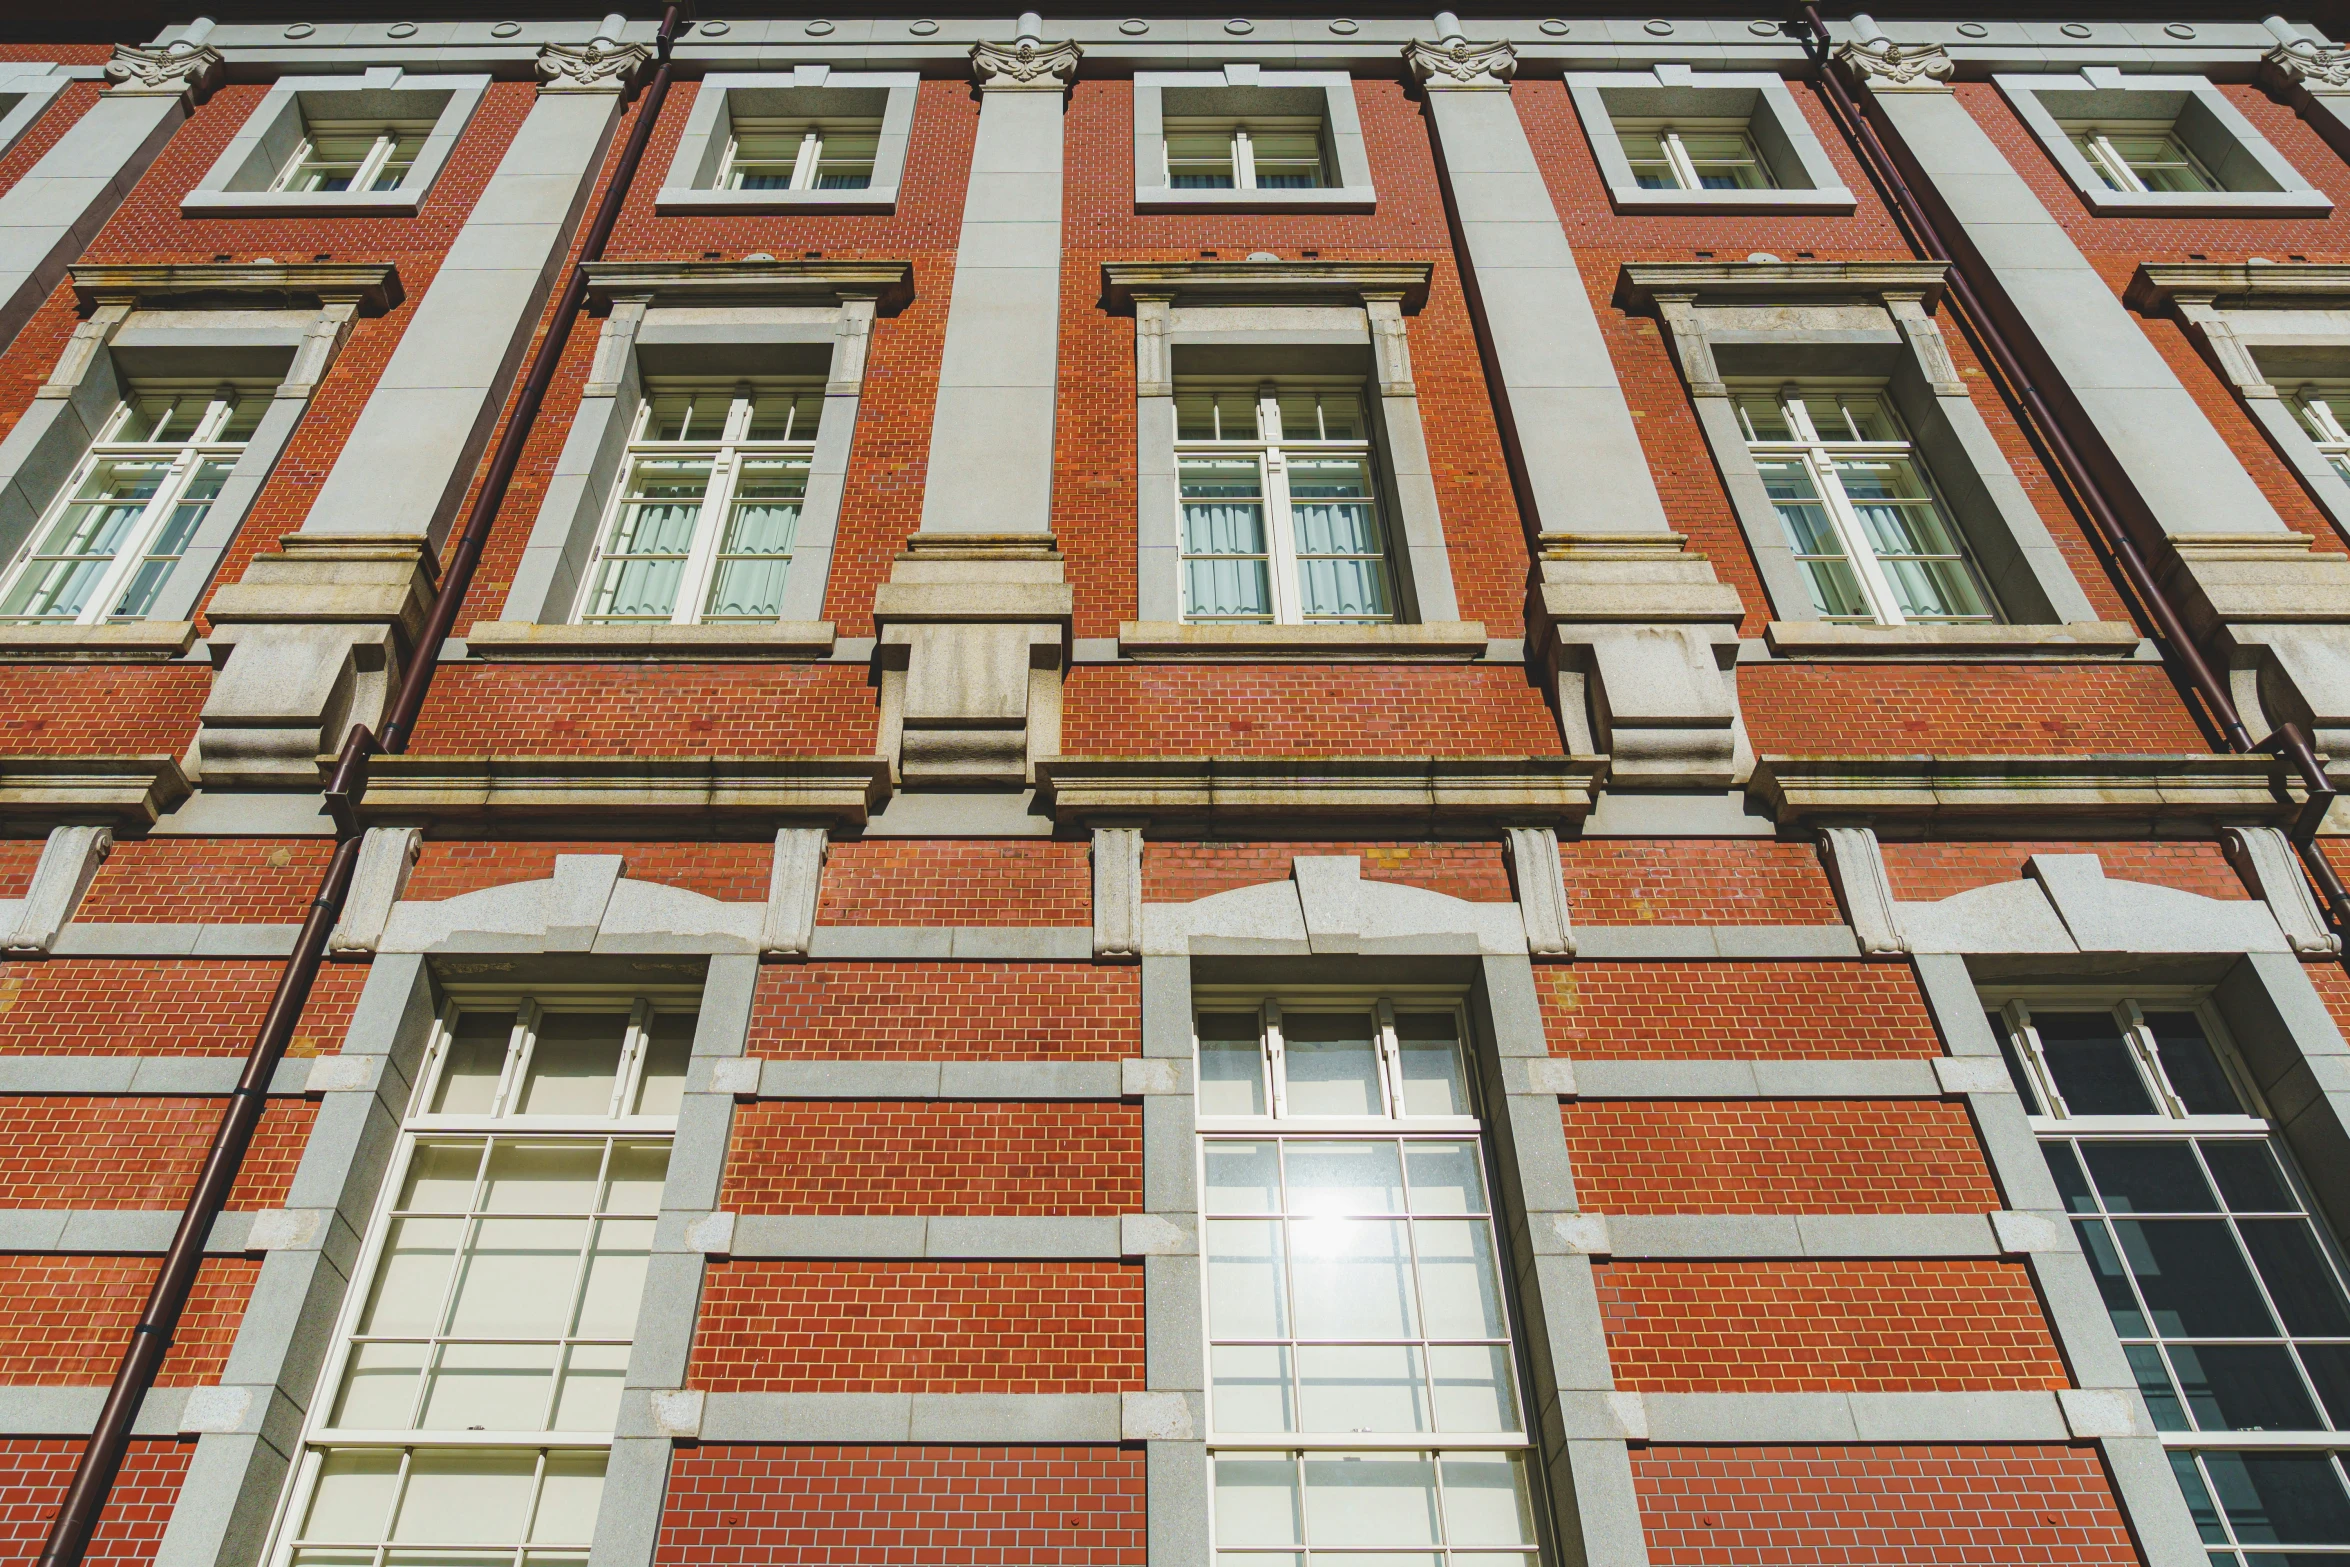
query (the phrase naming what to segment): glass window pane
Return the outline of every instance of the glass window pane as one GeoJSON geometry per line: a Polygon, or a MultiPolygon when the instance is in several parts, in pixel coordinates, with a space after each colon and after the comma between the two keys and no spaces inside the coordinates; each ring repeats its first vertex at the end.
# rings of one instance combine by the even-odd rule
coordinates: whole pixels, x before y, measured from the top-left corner
{"type": "Polygon", "coordinates": [[[1505,1336],[1491,1234],[1486,1223],[1476,1220],[1420,1220],[1413,1226],[1418,1255],[1425,1334],[1438,1339],[1498,1339],[1505,1336]]]}
{"type": "Polygon", "coordinates": [[[1300,1392],[1300,1430],[1318,1434],[1409,1434],[1432,1430],[1420,1349],[1403,1345],[1299,1345],[1296,1351],[1300,1392]]]}
{"type": "Polygon", "coordinates": [[[1412,1141],[1403,1144],[1410,1186],[1410,1210],[1417,1214],[1454,1214],[1485,1213],[1486,1203],[1478,1145],[1473,1141],[1412,1141]]]}
{"type": "Polygon", "coordinates": [[[1243,1142],[1215,1139],[1204,1144],[1204,1206],[1209,1213],[1277,1213],[1281,1211],[1278,1144],[1270,1142],[1243,1142]]]}
{"type": "Polygon", "coordinates": [[[391,1449],[342,1449],[323,1456],[302,1531],[310,1539],[373,1541],[383,1539],[397,1488],[401,1454],[391,1449]]]}
{"type": "Polygon", "coordinates": [[[408,1481],[391,1538],[402,1543],[455,1545],[520,1542],[535,1468],[534,1454],[464,1450],[442,1451],[419,1449],[412,1456],[408,1481]]]}
{"type": "Polygon", "coordinates": [[[1457,1033],[1457,1016],[1447,1013],[1399,1013],[1396,1020],[1404,1098],[1404,1115],[1463,1115],[1472,1114],[1457,1033]]]}
{"type": "Polygon", "coordinates": [[[2159,1431],[2184,1431],[2192,1428],[2183,1403],[2174,1384],[2160,1349],[2153,1345],[2125,1345],[2125,1353],[2140,1391],[2147,1401],[2155,1425],[2159,1431]]]}
{"type": "Polygon", "coordinates": [[[2300,1205],[2290,1192],[2265,1139],[2260,1140],[2200,1141],[2197,1146],[2230,1209],[2236,1212],[2298,1212],[2300,1205]]]}
{"type": "Polygon", "coordinates": [[[2130,1284],[2119,1250],[2107,1228],[2101,1221],[2076,1221],[2076,1232],[2083,1245],[2101,1294],[2117,1332],[2125,1336],[2145,1336],[2149,1331],[2130,1284]]]}
{"type": "Polygon", "coordinates": [[[1261,1115],[1267,1112],[1263,1050],[1258,1019],[1253,1013],[1207,1013],[1198,1017],[1199,1065],[1197,1113],[1203,1115],[1261,1115]]]}
{"type": "Polygon", "coordinates": [[[682,1104],[683,1086],[698,1018],[694,1013],[664,1012],[655,1014],[649,1029],[637,1095],[635,1114],[657,1116],[677,1114],[682,1104]]]}
{"type": "Polygon", "coordinates": [[[2350,1345],[2304,1345],[2299,1347],[2299,1355],[2333,1428],[2337,1430],[2350,1430],[2350,1345]]]}
{"type": "Polygon", "coordinates": [[[1432,1345],[1427,1351],[1436,1406],[1437,1429],[1462,1435],[1516,1432],[1520,1427],[1506,1349],[1498,1346],[1432,1345]]]}
{"type": "Polygon", "coordinates": [[[2350,1307],[2345,1304],[2341,1289],[2308,1219],[2240,1219],[2238,1229],[2288,1333],[2320,1337],[2350,1337],[2350,1307]]]}
{"type": "Polygon", "coordinates": [[[1215,1428],[1221,1432],[1257,1434],[1297,1430],[1291,1387],[1290,1350],[1283,1346],[1219,1344],[1210,1349],[1211,1379],[1215,1428]]]}
{"type": "Polygon", "coordinates": [[[632,1333],[643,1293],[654,1222],[648,1219],[606,1219],[599,1222],[575,1331],[582,1336],[625,1338],[632,1333]]]}
{"type": "Polygon", "coordinates": [[[603,1148],[595,1143],[524,1143],[501,1141],[492,1152],[484,1201],[485,1211],[509,1213],[583,1213],[593,1209],[603,1148]]]}
{"type": "Polygon", "coordinates": [[[2031,1017],[2050,1076],[2072,1115],[2139,1115],[2156,1113],[2157,1108],[2138,1071],[2118,1022],[2110,1012],[2035,1011],[2031,1017]]]}
{"type": "Polygon", "coordinates": [[[1385,1113],[1371,1014],[1367,1011],[1343,1013],[1286,1013],[1283,1019],[1286,1107],[1291,1115],[1379,1116],[1385,1113]]]}
{"type": "Polygon", "coordinates": [[[1302,1507],[1296,1460],[1289,1454],[1219,1454],[1214,1460],[1216,1539],[1219,1545],[1289,1545],[1302,1543],[1302,1507]]]}
{"type": "Polygon", "coordinates": [[[582,1220],[555,1218],[495,1218],[482,1220],[464,1261],[448,1328],[459,1335],[534,1338],[558,1337],[568,1327],[585,1226],[582,1220]]]}
{"type": "Polygon", "coordinates": [[[2147,1213],[2216,1212],[2219,1206],[2190,1147],[2182,1142],[2131,1142],[2090,1142],[2079,1145],[2109,1213],[2147,1213]]]}
{"type": "Polygon", "coordinates": [[[526,1074],[518,1100],[518,1114],[609,1116],[618,1065],[629,1022],[626,1013],[567,1013],[544,1013],[538,1024],[526,1074]]]}
{"type": "Polygon", "coordinates": [[[550,1428],[567,1431],[610,1431],[614,1426],[629,1355],[629,1346],[584,1344],[571,1347],[550,1428]]]}
{"type": "Polygon", "coordinates": [[[419,1373],[427,1356],[427,1346],[407,1343],[361,1343],[352,1352],[330,1422],[336,1427],[381,1430],[407,1427],[413,1415],[419,1373]]]}
{"type": "Polygon", "coordinates": [[[2239,1540],[2248,1544],[2350,1544],[2350,1502],[2332,1459],[2324,1454],[2211,1452],[2200,1455],[2213,1488],[2239,1540]]]}
{"type": "Polygon", "coordinates": [[[1211,1334],[1218,1339],[1288,1337],[1288,1323],[1283,1284],[1285,1264],[1281,1221],[1271,1220],[1210,1220],[1206,1226],[1208,1289],[1211,1334]]]}
{"type": "Polygon", "coordinates": [[[1403,1221],[1320,1217],[1293,1221],[1290,1227],[1291,1269],[1298,1337],[1319,1339],[1404,1338],[1418,1336],[1410,1253],[1403,1221]]]}
{"type": "Polygon", "coordinates": [[[2196,1426],[2205,1430],[2309,1430],[2318,1427],[2317,1414],[2302,1387],[2288,1352],[2280,1345],[2173,1345],[2168,1352],[2196,1426]]]}
{"type": "Polygon", "coordinates": [[[585,1545],[591,1542],[607,1459],[605,1453],[556,1453],[547,1454],[539,1499],[530,1533],[532,1543],[585,1545]]]}
{"type": "Polygon", "coordinates": [[[515,1027],[512,1011],[466,1011],[460,1013],[446,1056],[432,1109],[439,1114],[484,1115],[491,1113],[515,1027]]]}
{"type": "Polygon", "coordinates": [[[2114,1226],[2124,1255],[2143,1294],[2157,1332],[2167,1337],[2274,1337],[2277,1331],[2232,1235],[2223,1220],[2117,1220],[2114,1226]]]}
{"type": "Polygon", "coordinates": [[[359,1330],[369,1334],[430,1333],[438,1329],[453,1260],[465,1233],[466,1221],[456,1218],[404,1218],[391,1222],[369,1303],[359,1330]]]}
{"type": "Polygon", "coordinates": [[[1286,1144],[1289,1210],[1292,1215],[1337,1214],[1390,1214],[1403,1212],[1404,1204],[1396,1144],[1385,1140],[1374,1142],[1294,1141],[1286,1144]]]}
{"type": "Polygon", "coordinates": [[[1446,1542],[1455,1546],[1535,1544],[1533,1508],[1519,1457],[1500,1452],[1452,1452],[1441,1455],[1442,1508],[1446,1542]]]}
{"type": "Polygon", "coordinates": [[[470,1210],[487,1140],[469,1139],[462,1141],[420,1142],[413,1151],[399,1205],[402,1210],[461,1214],[470,1210]]]}
{"type": "Polygon", "coordinates": [[[1314,1453],[1305,1455],[1302,1466],[1306,1485],[1308,1538],[1318,1545],[1406,1546],[1439,1543],[1434,1463],[1429,1455],[1373,1453],[1353,1454],[1314,1453]]]}
{"type": "Polygon", "coordinates": [[[620,1143],[613,1148],[608,1169],[607,1187],[601,1208],[609,1213],[651,1215],[659,1212],[670,1148],[666,1142],[620,1143]]]}
{"type": "Polygon", "coordinates": [[[425,1429],[458,1430],[542,1430],[558,1352],[554,1345],[478,1344],[444,1344],[440,1364],[432,1378],[421,1423],[425,1429]]]}
{"type": "Polygon", "coordinates": [[[2042,1144],[2042,1151],[2056,1185],[2069,1211],[2075,1213],[2092,1213],[2098,1211],[2098,1202],[2089,1185],[2073,1146],[2069,1143],[2055,1142],[2042,1144]]]}
{"type": "Polygon", "coordinates": [[[2217,1509],[2205,1485],[2193,1454],[2173,1450],[2168,1456],[2202,1538],[2206,1543],[2224,1543],[2228,1538],[2217,1509]]]}
{"type": "Polygon", "coordinates": [[[2145,1023],[2155,1038],[2158,1058],[2174,1092],[2189,1114],[2240,1114],[2244,1111],[2195,1013],[2185,1011],[2144,1012],[2145,1023]]]}

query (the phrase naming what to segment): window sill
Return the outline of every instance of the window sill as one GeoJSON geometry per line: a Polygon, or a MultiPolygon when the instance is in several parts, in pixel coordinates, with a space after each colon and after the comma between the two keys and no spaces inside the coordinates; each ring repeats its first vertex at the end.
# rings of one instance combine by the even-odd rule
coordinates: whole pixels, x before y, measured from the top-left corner
{"type": "Polygon", "coordinates": [[[102,625],[0,625],[0,663],[168,662],[184,657],[195,641],[195,627],[190,621],[144,621],[102,625]]]}
{"type": "Polygon", "coordinates": [[[699,662],[802,661],[829,658],[834,644],[833,622],[787,622],[715,625],[579,625],[500,621],[475,622],[465,640],[471,656],[492,661],[666,661],[699,662]]]}
{"type": "Polygon", "coordinates": [[[263,191],[191,190],[181,198],[182,215],[211,217],[234,216],[416,216],[420,210],[425,190],[405,187],[396,190],[322,193],[263,191]]]}
{"type": "Polygon", "coordinates": [[[736,215],[797,212],[825,214],[887,215],[895,212],[899,189],[893,186],[851,190],[820,190],[798,191],[707,189],[673,186],[662,188],[655,196],[655,211],[661,215],[736,215]]]}
{"type": "Polygon", "coordinates": [[[2108,216],[2191,214],[2199,216],[2329,216],[2333,210],[2332,198],[2320,190],[2257,192],[2121,192],[2099,187],[2075,186],[2092,212],[2108,216]]]}
{"type": "Polygon", "coordinates": [[[1714,191],[1662,190],[1639,187],[1610,186],[1609,195],[1617,210],[1669,214],[1695,214],[1761,211],[1777,214],[1811,214],[1852,213],[1857,202],[1849,190],[1841,186],[1815,189],[1782,189],[1714,191]]]}
{"type": "Polygon", "coordinates": [[[2051,625],[1914,625],[1895,627],[1863,626],[1817,621],[1772,621],[1765,636],[1772,653],[1789,659],[1842,659],[1990,657],[2131,659],[2142,640],[2136,628],[2126,623],[2095,622],[2051,625]]]}
{"type": "Polygon", "coordinates": [[[1480,622],[1441,622],[1424,624],[1256,625],[1198,625],[1175,622],[1122,622],[1117,643],[1121,657],[1153,661],[1346,662],[1365,661],[1469,661],[1483,656],[1488,646],[1485,628],[1480,622]]]}
{"type": "Polygon", "coordinates": [[[1169,213],[1195,211],[1284,213],[1311,212],[1367,213],[1376,211],[1376,192],[1370,188],[1349,186],[1308,190],[1173,189],[1166,187],[1145,187],[1137,189],[1135,207],[1139,213],[1169,213]]]}

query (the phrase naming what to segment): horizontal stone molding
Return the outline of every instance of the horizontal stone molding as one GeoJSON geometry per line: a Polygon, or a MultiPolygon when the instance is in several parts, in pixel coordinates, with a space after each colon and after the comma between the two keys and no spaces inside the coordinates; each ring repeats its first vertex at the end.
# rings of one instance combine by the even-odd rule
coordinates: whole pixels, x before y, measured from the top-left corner
{"type": "MultiPolygon", "coordinates": [[[[155,1096],[227,1096],[235,1087],[245,1066],[241,1056],[197,1057],[74,1055],[0,1055],[0,1095],[155,1096]]],[[[341,1062],[339,1057],[297,1057],[280,1060],[267,1091],[274,1096],[298,1096],[314,1090],[315,1069],[323,1064],[341,1062]]]]}
{"type": "Polygon", "coordinates": [[[1037,765],[1038,787],[1062,822],[1084,822],[1096,817],[1146,817],[1157,823],[1205,818],[1209,822],[1340,818],[1425,823],[1432,828],[1503,821],[1514,825],[1576,823],[1589,813],[1606,758],[1596,756],[1477,758],[1093,758],[1064,756],[1041,759],[1037,765]]]}
{"type": "Polygon", "coordinates": [[[69,268],[77,301],[85,309],[107,300],[133,300],[147,306],[169,299],[225,298],[247,306],[270,300],[323,302],[333,300],[357,300],[362,313],[375,315],[401,304],[405,297],[396,266],[388,263],[255,263],[75,264],[69,268]]]}
{"type": "Polygon", "coordinates": [[[2010,1254],[1986,1214],[1620,1214],[1563,1216],[1582,1221],[1603,1220],[1593,1234],[1582,1224],[1561,1234],[1567,1250],[1622,1259],[1758,1259],[1987,1258],[2010,1254]]]}
{"type": "Polygon", "coordinates": [[[1957,829],[2038,821],[2095,822],[2110,832],[2147,832],[2209,822],[2280,822],[2298,811],[2283,760],[2266,754],[2196,755],[1760,757],[1748,788],[1782,826],[1859,822],[1916,829],[1957,829]]]}
{"type": "MultiPolygon", "coordinates": [[[[1120,1394],[971,1394],[705,1393],[698,1435],[705,1442],[1041,1444],[1116,1443],[1123,1434],[1120,1394]]],[[[624,1400],[621,1436],[669,1434],[628,1429],[630,1412],[624,1400]]]]}
{"type": "Polygon", "coordinates": [[[750,758],[715,757],[403,756],[380,756],[371,763],[361,816],[368,823],[418,825],[453,822],[541,820],[608,824],[611,818],[645,817],[674,832],[697,821],[735,825],[788,821],[862,825],[890,793],[888,764],[879,757],[750,758]]]}
{"type": "Polygon", "coordinates": [[[187,798],[193,789],[176,758],[161,756],[90,757],[26,756],[0,758],[0,823],[15,829],[73,824],[110,824],[120,828],[146,827],[187,798]]]}
{"type": "Polygon", "coordinates": [[[801,661],[830,658],[835,644],[835,624],[829,621],[698,625],[587,625],[514,621],[479,621],[468,631],[465,644],[472,657],[495,661],[651,661],[724,662],[801,661]]]}
{"type": "Polygon", "coordinates": [[[185,656],[195,644],[195,629],[193,621],[156,620],[94,625],[17,625],[0,627],[0,663],[139,663],[168,662],[185,656]]]}
{"type": "Polygon", "coordinates": [[[1784,658],[1821,660],[2077,658],[2116,659],[2134,657],[2143,641],[2135,626],[2120,622],[2092,622],[2050,625],[1979,624],[1872,626],[1822,621],[1773,621],[1766,627],[1765,640],[1772,652],[1784,658]]]}
{"type": "Polygon", "coordinates": [[[757,1097],[769,1099],[824,1100],[992,1100],[1017,1101],[1113,1100],[1126,1096],[1122,1061],[1051,1062],[886,1060],[765,1060],[758,1063],[757,1097]]]}
{"type": "MultiPolygon", "coordinates": [[[[0,1209],[0,1254],[160,1255],[168,1249],[182,1216],[179,1209],[110,1210],[0,1209]]],[[[217,1217],[204,1247],[207,1255],[236,1255],[269,1248],[253,1244],[258,1214],[254,1212],[224,1212],[217,1217]]]]}
{"type": "Polygon", "coordinates": [[[812,960],[856,960],[1091,961],[1093,954],[1091,927],[868,927],[819,925],[814,928],[807,956],[812,960]]]}
{"type": "Polygon", "coordinates": [[[1789,304],[1881,296],[1886,293],[1916,294],[1929,309],[1940,302],[1950,264],[1942,261],[1862,261],[1766,262],[1628,262],[1620,268],[1615,296],[1617,308],[1633,311],[1653,308],[1659,296],[1679,297],[1706,304],[1734,303],[1789,304]]]}
{"type": "Polygon", "coordinates": [[[1120,656],[1141,661],[1202,662],[1466,662],[1484,657],[1488,650],[1487,630],[1480,621],[1453,621],[1407,624],[1350,624],[1278,625],[1121,621],[1116,645],[1120,656]]]}
{"type": "Polygon", "coordinates": [[[726,1214],[722,1247],[706,1250],[736,1259],[813,1258],[933,1260],[966,1259],[998,1260],[1049,1259],[1119,1260],[1123,1255],[1119,1216],[1059,1217],[949,1215],[849,1215],[819,1216],[726,1214]]]}
{"type": "Polygon", "coordinates": [[[1102,264],[1105,301],[1115,306],[1129,306],[1137,295],[1177,298],[1202,297],[1255,300],[1376,294],[1400,295],[1405,309],[1416,311],[1425,300],[1433,264],[1419,261],[1321,261],[1190,260],[1114,262],[1102,264]]]}
{"type": "Polygon", "coordinates": [[[1790,960],[1851,959],[1862,955],[1850,927],[1843,925],[1799,926],[1602,926],[1576,926],[1576,957],[1586,960],[1679,959],[1790,960]]]}
{"type": "Polygon", "coordinates": [[[1584,1099],[1845,1098],[1938,1098],[1949,1092],[1936,1068],[1937,1057],[1905,1059],[1725,1060],[1570,1060],[1571,1076],[1545,1090],[1584,1099]]]}
{"type": "Polygon", "coordinates": [[[1654,1393],[1610,1396],[1605,1412],[1569,1436],[1635,1435],[1654,1443],[1719,1444],[1911,1443],[2040,1443],[2069,1441],[2074,1435],[2056,1391],[1985,1391],[1889,1393],[1654,1393]],[[1636,1419],[1643,1428],[1635,1434],[1619,1429],[1636,1419]]]}
{"type": "Polygon", "coordinates": [[[755,261],[604,261],[584,263],[590,301],[601,304],[619,298],[645,298],[666,306],[807,302],[846,296],[875,297],[885,311],[897,308],[913,295],[913,265],[909,261],[804,259],[755,261]]]}
{"type": "MultiPolygon", "coordinates": [[[[0,1432],[23,1437],[87,1437],[92,1433],[109,1389],[104,1386],[0,1386],[0,1432]]],[[[134,1436],[172,1439],[180,1433],[184,1409],[196,1388],[151,1388],[143,1399],[133,1425],[134,1436]]]]}
{"type": "Polygon", "coordinates": [[[63,927],[51,948],[51,957],[123,957],[282,958],[292,954],[301,926],[290,924],[209,924],[73,923],[63,927]]]}

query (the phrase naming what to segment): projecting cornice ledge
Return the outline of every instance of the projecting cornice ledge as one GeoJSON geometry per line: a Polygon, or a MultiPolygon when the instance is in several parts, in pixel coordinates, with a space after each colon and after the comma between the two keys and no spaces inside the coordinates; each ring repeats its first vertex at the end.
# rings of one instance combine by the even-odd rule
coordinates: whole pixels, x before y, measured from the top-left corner
{"type": "Polygon", "coordinates": [[[617,298],[649,298],[663,305],[699,305],[810,302],[847,296],[876,298],[884,311],[897,309],[913,296],[912,263],[905,260],[794,260],[695,262],[593,262],[584,264],[591,303],[606,304],[617,298]]]}
{"type": "Polygon", "coordinates": [[[0,825],[14,831],[63,825],[108,824],[121,828],[146,828],[189,796],[192,786],[174,758],[162,757],[0,757],[0,825]]]}
{"type": "Polygon", "coordinates": [[[889,798],[888,765],[878,757],[756,758],[721,757],[411,756],[381,756],[371,762],[360,817],[369,824],[416,825],[479,823],[653,821],[668,832],[695,825],[733,830],[782,823],[859,826],[889,798]]]}
{"type": "Polygon", "coordinates": [[[1369,295],[1401,295],[1405,309],[1417,310],[1425,301],[1433,263],[1410,261],[1144,261],[1103,263],[1104,298],[1114,306],[1129,305],[1136,296],[1237,300],[1320,298],[1369,295]]]}
{"type": "Polygon", "coordinates": [[[1891,294],[1922,296],[1929,308],[1940,300],[1950,264],[1938,261],[1856,262],[1750,262],[1626,263],[1620,269],[1615,298],[1616,307],[1630,311],[1651,307],[1659,295],[1692,298],[1703,304],[1749,303],[1784,304],[1840,299],[1871,299],[1891,294]]]}
{"type": "Polygon", "coordinates": [[[1764,756],[1756,766],[1748,789],[1784,828],[1867,823],[1882,832],[2011,828],[2044,821],[2115,832],[2163,833],[2228,824],[2278,823],[2289,820],[2300,807],[2280,760],[2269,755],[2177,755],[1816,757],[1764,756]]]}
{"type": "Polygon", "coordinates": [[[2140,265],[2124,295],[2125,305],[2144,314],[2160,314],[2180,300],[2233,304],[2329,306],[2350,302],[2350,265],[2312,264],[2145,264],[2140,265]]]}
{"type": "Polygon", "coordinates": [[[363,314],[381,314],[405,299],[396,267],[392,264],[255,262],[236,264],[75,264],[69,268],[77,301],[86,309],[108,299],[131,299],[147,305],[166,299],[229,298],[248,303],[268,299],[357,300],[363,314]]]}
{"type": "Polygon", "coordinates": [[[1592,807],[1595,785],[1608,764],[1605,756],[1474,758],[1044,758],[1036,764],[1040,792],[1064,825],[1110,819],[1249,824],[1280,820],[1419,822],[1434,828],[1471,824],[1551,825],[1580,823],[1592,807]]]}

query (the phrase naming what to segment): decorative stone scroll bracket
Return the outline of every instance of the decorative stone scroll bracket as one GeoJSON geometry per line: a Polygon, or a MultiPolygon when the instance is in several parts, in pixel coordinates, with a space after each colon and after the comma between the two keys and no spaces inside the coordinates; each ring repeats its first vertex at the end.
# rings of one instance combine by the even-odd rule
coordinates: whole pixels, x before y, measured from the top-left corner
{"type": "Polygon", "coordinates": [[[981,41],[972,47],[971,60],[977,86],[983,91],[1064,91],[1073,83],[1083,52],[1073,40],[1047,44],[1034,37],[1023,37],[1008,44],[981,41]]]}
{"type": "Polygon", "coordinates": [[[99,868],[112,852],[112,830],[104,826],[78,825],[52,828],[23,899],[14,905],[14,917],[1,944],[8,959],[47,956],[61,931],[73,917],[99,868]]]}
{"type": "Polygon", "coordinates": [[[218,82],[226,64],[219,50],[182,41],[157,48],[118,44],[103,69],[112,96],[176,96],[189,93],[200,99],[218,82]]]}
{"type": "Polygon", "coordinates": [[[1404,47],[1404,62],[1413,79],[1429,90],[1508,90],[1517,68],[1517,53],[1507,41],[1474,43],[1455,33],[1435,43],[1415,39],[1404,47]]]}
{"type": "Polygon", "coordinates": [[[591,92],[620,92],[626,89],[638,71],[654,56],[649,45],[620,43],[600,37],[583,45],[552,43],[543,46],[536,62],[540,93],[591,92]]]}
{"type": "Polygon", "coordinates": [[[1096,960],[1140,958],[1142,950],[1143,888],[1143,828],[1135,825],[1096,825],[1092,835],[1093,913],[1093,944],[1096,960]]]}

